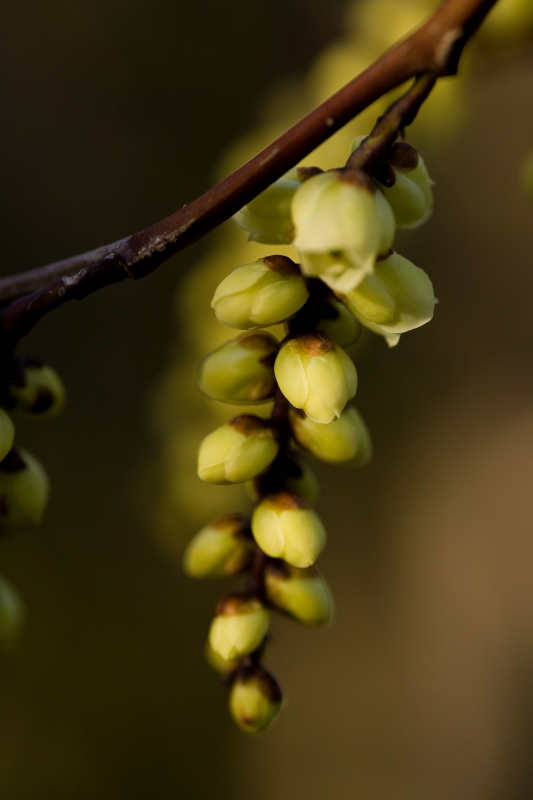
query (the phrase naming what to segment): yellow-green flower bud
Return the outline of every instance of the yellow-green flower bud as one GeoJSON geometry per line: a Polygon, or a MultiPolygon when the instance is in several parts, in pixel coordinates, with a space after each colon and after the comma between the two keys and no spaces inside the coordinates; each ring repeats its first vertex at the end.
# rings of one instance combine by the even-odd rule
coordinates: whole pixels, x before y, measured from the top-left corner
{"type": "Polygon", "coordinates": [[[293,230],[293,225],[290,213],[290,207],[293,196],[300,186],[296,168],[275,182],[233,216],[232,220],[240,228],[249,233],[249,240],[267,244],[290,244],[293,230]]]}
{"type": "Polygon", "coordinates": [[[234,670],[238,664],[238,659],[230,659],[228,660],[224,659],[217,653],[213,650],[208,640],[205,645],[204,654],[208,665],[214,670],[222,675],[226,675],[234,670]]]}
{"type": "Polygon", "coordinates": [[[320,332],[314,332],[293,338],[284,344],[280,350],[275,363],[275,374],[280,390],[293,406],[303,409],[308,416],[316,422],[327,423],[340,416],[345,405],[355,394],[357,386],[357,375],[355,367],[349,356],[326,335],[320,332]]]}
{"type": "Polygon", "coordinates": [[[291,259],[280,255],[273,255],[236,268],[227,276],[217,288],[211,304],[219,321],[231,327],[244,330],[270,326],[284,321],[293,316],[307,301],[309,294],[298,267],[291,259]]]}
{"type": "Polygon", "coordinates": [[[198,474],[201,479],[209,483],[220,484],[240,483],[250,480],[265,471],[275,458],[279,448],[273,429],[268,421],[251,415],[241,415],[209,434],[201,443],[198,455],[198,474]]]}
{"type": "Polygon", "coordinates": [[[268,631],[269,625],[269,615],[267,611],[257,598],[244,595],[234,594],[226,597],[218,604],[215,617],[211,625],[209,636],[209,643],[214,652],[227,661],[247,655],[257,649],[263,641],[268,631]]]}
{"type": "Polygon", "coordinates": [[[9,453],[13,445],[14,437],[14,426],[12,421],[8,414],[0,407],[0,461],[9,453]]]}
{"type": "Polygon", "coordinates": [[[292,215],[295,228],[294,246],[300,251],[302,272],[307,275],[319,277],[335,291],[346,293],[356,286],[372,271],[376,257],[391,248],[395,231],[394,215],[383,194],[369,176],[359,170],[336,170],[317,175],[304,182],[295,195],[292,204],[292,215]]]}
{"type": "Polygon", "coordinates": [[[268,555],[274,558],[280,558],[297,567],[307,567],[315,562],[326,543],[326,532],[319,517],[300,496],[287,492],[280,492],[266,496],[257,506],[252,517],[252,532],[259,547],[268,555]]]}
{"type": "Polygon", "coordinates": [[[368,463],[372,456],[372,445],[369,432],[363,420],[357,410],[352,406],[344,410],[339,419],[333,421],[327,424],[316,423],[300,411],[292,409],[290,413],[290,422],[293,433],[298,443],[317,458],[330,463],[358,466],[368,463]]]}
{"type": "Polygon", "coordinates": [[[391,347],[397,344],[400,334],[419,327],[432,319],[436,301],[434,296],[432,283],[425,272],[397,253],[393,253],[390,257],[377,263],[374,274],[367,277],[364,282],[345,296],[343,300],[364,326],[375,332],[385,336],[391,347]]]}
{"type": "Polygon", "coordinates": [[[265,572],[265,586],[267,600],[277,608],[287,613],[301,623],[311,625],[318,625],[326,623],[330,619],[332,608],[332,600],[328,586],[314,566],[303,569],[291,566],[281,561],[268,563],[265,572]]]}
{"type": "Polygon", "coordinates": [[[355,317],[341,301],[331,298],[324,305],[324,315],[320,321],[316,326],[316,330],[323,332],[338,345],[344,348],[354,344],[359,338],[361,331],[361,325],[355,317]]]}
{"type": "Polygon", "coordinates": [[[240,729],[249,734],[259,734],[265,731],[277,715],[281,707],[282,699],[281,691],[273,676],[262,667],[256,666],[242,671],[237,675],[230,692],[229,706],[232,717],[240,729]]]}
{"type": "Polygon", "coordinates": [[[273,369],[274,360],[278,350],[278,341],[271,335],[264,332],[258,333],[252,332],[243,334],[236,339],[228,341],[207,356],[200,364],[198,382],[199,390],[209,398],[233,404],[264,403],[273,397],[275,386],[275,379],[273,369]]]}
{"type": "Polygon", "coordinates": [[[251,537],[249,520],[241,515],[237,514],[228,514],[219,517],[199,531],[189,544],[184,554],[183,565],[184,571],[192,578],[209,578],[224,577],[237,574],[242,571],[247,564],[254,549],[254,545],[251,537]]]}
{"type": "Polygon", "coordinates": [[[406,170],[395,166],[393,160],[391,164],[394,169],[395,183],[391,186],[382,186],[384,194],[393,211],[397,227],[414,229],[420,226],[431,216],[433,209],[433,188],[434,183],[431,179],[424,161],[419,154],[416,168],[406,170]]]}
{"type": "Polygon", "coordinates": [[[33,456],[21,448],[16,447],[12,449],[0,463],[0,527],[19,527],[29,523],[36,524],[41,521],[47,503],[49,491],[49,481],[46,473],[40,462],[33,456]]]}
{"type": "Polygon", "coordinates": [[[30,358],[21,358],[14,362],[13,369],[7,385],[3,404],[7,407],[26,414],[46,419],[57,416],[64,408],[66,397],[64,386],[57,372],[51,367],[43,364],[38,359],[30,358]]]}
{"type": "Polygon", "coordinates": [[[0,648],[7,649],[13,646],[17,641],[23,621],[23,610],[21,602],[18,595],[14,590],[4,579],[0,578],[0,648]]]}

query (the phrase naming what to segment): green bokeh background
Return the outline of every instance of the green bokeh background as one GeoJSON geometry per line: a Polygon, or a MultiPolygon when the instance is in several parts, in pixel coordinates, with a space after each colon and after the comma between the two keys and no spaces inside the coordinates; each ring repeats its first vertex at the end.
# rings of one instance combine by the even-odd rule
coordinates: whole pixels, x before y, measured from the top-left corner
{"type": "MultiPolygon", "coordinates": [[[[325,631],[301,630],[280,621],[272,660],[291,701],[276,730],[257,740],[244,739],[227,718],[223,694],[202,659],[205,630],[220,587],[193,585],[158,547],[150,525],[150,474],[155,445],[147,424],[150,390],[169,358],[174,287],[207,245],[200,242],[139,284],[124,283],[54,312],[28,338],[23,350],[38,354],[58,368],[69,388],[69,408],[61,419],[47,424],[19,422],[17,439],[44,460],[54,489],[44,526],[0,541],[0,572],[22,592],[28,614],[20,648],[0,658],[0,800],[120,800],[182,798],[388,800],[527,800],[533,788],[530,753],[533,737],[533,605],[532,388],[533,209],[519,193],[520,164],[533,139],[533,60],[526,55],[498,60],[470,81],[468,117],[453,137],[423,150],[437,184],[437,214],[423,230],[401,238],[399,248],[431,274],[440,301],[434,321],[389,352],[380,340],[370,338],[358,354],[359,406],[373,433],[376,458],[363,472],[320,469],[324,487],[320,510],[331,537],[321,564],[337,596],[336,623],[325,631]]],[[[3,274],[27,269],[121,237],[173,211],[208,187],[218,154],[258,118],[264,93],[277,81],[302,74],[319,48],[341,31],[341,0],[201,3],[5,0],[1,12],[0,218],[3,274]]]]}

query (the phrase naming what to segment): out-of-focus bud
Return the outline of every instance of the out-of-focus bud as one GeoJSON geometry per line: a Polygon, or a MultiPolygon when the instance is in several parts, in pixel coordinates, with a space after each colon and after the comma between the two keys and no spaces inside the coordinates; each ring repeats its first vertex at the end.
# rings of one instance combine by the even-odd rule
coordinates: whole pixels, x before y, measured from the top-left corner
{"type": "Polygon", "coordinates": [[[259,333],[252,332],[243,334],[237,338],[227,342],[204,358],[199,367],[198,385],[201,392],[211,399],[234,404],[248,404],[265,402],[272,398],[275,386],[273,365],[279,346],[277,341],[272,335],[263,332],[259,333]]]}
{"type": "Polygon", "coordinates": [[[278,453],[279,445],[275,437],[274,431],[268,421],[251,415],[241,415],[209,434],[201,443],[198,455],[198,474],[201,479],[209,483],[220,484],[240,483],[250,480],[267,469],[278,453]]]}
{"type": "Polygon", "coordinates": [[[300,453],[293,451],[288,451],[276,465],[276,472],[269,472],[264,476],[260,476],[246,486],[251,500],[256,503],[262,495],[275,493],[279,491],[286,491],[298,495],[311,505],[317,502],[320,492],[319,482],[316,476],[300,453]]]}
{"type": "Polygon", "coordinates": [[[324,425],[315,422],[300,411],[291,410],[290,415],[291,428],[298,443],[308,451],[321,460],[331,463],[355,466],[361,466],[369,462],[372,456],[372,445],[369,432],[362,418],[354,407],[345,408],[339,419],[324,425]]]}
{"type": "Polygon", "coordinates": [[[345,296],[343,300],[364,326],[385,337],[391,347],[398,343],[400,334],[419,327],[432,319],[436,302],[431,281],[425,272],[397,253],[393,253],[389,258],[376,264],[375,273],[367,277],[364,282],[345,296]]]}
{"type": "Polygon", "coordinates": [[[300,496],[287,492],[280,492],[266,496],[257,506],[252,517],[252,533],[259,547],[268,555],[275,558],[280,558],[297,567],[308,567],[314,563],[325,546],[326,532],[319,517],[300,496]]]}
{"type": "Polygon", "coordinates": [[[311,178],[304,183],[295,195],[292,204],[292,215],[295,227],[294,246],[300,251],[302,272],[310,276],[319,277],[335,291],[345,293],[357,286],[372,271],[376,257],[391,248],[395,231],[394,215],[382,192],[367,174],[361,171],[348,169],[327,172],[311,178]]]}
{"type": "Polygon", "coordinates": [[[64,386],[57,372],[51,367],[43,364],[37,359],[27,357],[15,360],[5,392],[5,397],[2,402],[7,407],[26,414],[46,419],[57,416],[64,408],[66,397],[64,386]]]}
{"type": "Polygon", "coordinates": [[[246,566],[254,549],[254,545],[251,537],[250,522],[246,517],[238,514],[228,514],[219,517],[200,530],[189,544],[184,554],[183,565],[184,571],[192,578],[208,578],[225,577],[237,574],[246,566]]]}
{"type": "Polygon", "coordinates": [[[232,220],[240,228],[249,233],[249,240],[267,244],[290,244],[292,238],[293,226],[290,213],[291,202],[295,193],[300,186],[297,170],[293,169],[280,179],[275,182],[233,216],[232,220]]]}
{"type": "Polygon", "coordinates": [[[416,228],[423,224],[431,216],[433,209],[433,188],[434,183],[430,177],[424,161],[414,148],[406,143],[400,142],[393,146],[389,164],[393,167],[395,180],[392,186],[383,185],[383,192],[393,211],[397,226],[401,228],[416,228]],[[408,149],[414,153],[410,161],[408,149]],[[412,166],[416,158],[417,164],[412,166]]]}
{"type": "Polygon", "coordinates": [[[268,563],[265,572],[265,580],[266,594],[268,601],[303,624],[314,625],[324,624],[331,618],[332,602],[328,586],[314,566],[302,569],[291,566],[281,561],[268,563]]]}
{"type": "Polygon", "coordinates": [[[359,338],[361,331],[360,323],[344,304],[340,301],[333,298],[324,303],[323,309],[323,317],[316,326],[316,330],[323,332],[338,345],[344,348],[354,344],[359,338]]]}
{"type": "Polygon", "coordinates": [[[14,426],[12,421],[8,414],[0,407],[0,460],[6,456],[12,448],[14,439],[14,426]]]}
{"type": "Polygon", "coordinates": [[[205,646],[204,653],[208,665],[214,670],[222,675],[226,675],[234,670],[238,664],[238,659],[232,659],[228,660],[224,659],[217,653],[213,650],[208,639],[205,646]]]}
{"type": "Polygon", "coordinates": [[[17,593],[3,578],[0,578],[0,648],[5,649],[11,648],[17,641],[23,622],[23,611],[22,604],[17,593]]]}
{"type": "Polygon", "coordinates": [[[219,603],[216,610],[216,615],[211,625],[209,636],[209,643],[213,651],[226,661],[238,658],[253,652],[261,645],[267,633],[269,626],[269,615],[267,611],[257,598],[244,595],[234,594],[223,598],[219,603]]]}
{"type": "Polygon", "coordinates": [[[260,666],[256,666],[240,671],[235,680],[230,691],[229,706],[232,717],[240,729],[249,734],[259,734],[265,731],[277,715],[281,707],[282,699],[281,691],[273,676],[260,666]]]}
{"type": "Polygon", "coordinates": [[[349,356],[326,335],[320,332],[313,332],[292,339],[285,343],[280,350],[275,363],[275,374],[280,390],[293,406],[303,409],[308,416],[316,422],[327,423],[340,416],[347,401],[355,395],[357,384],[357,375],[355,367],[349,356]]]}
{"type": "Polygon", "coordinates": [[[211,304],[219,321],[231,327],[245,330],[266,327],[285,321],[296,313],[307,301],[309,294],[298,267],[291,259],[280,255],[273,255],[236,268],[221,282],[216,291],[211,304]]]}
{"type": "Polygon", "coordinates": [[[19,527],[29,523],[36,524],[41,521],[47,503],[49,491],[49,481],[46,473],[40,462],[33,456],[21,448],[15,446],[0,463],[0,527],[19,527]]]}

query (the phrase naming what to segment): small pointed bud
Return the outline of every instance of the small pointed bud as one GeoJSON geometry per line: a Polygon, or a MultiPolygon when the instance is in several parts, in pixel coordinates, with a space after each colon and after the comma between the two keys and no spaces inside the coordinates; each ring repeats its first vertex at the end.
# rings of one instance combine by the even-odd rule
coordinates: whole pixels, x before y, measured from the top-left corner
{"type": "Polygon", "coordinates": [[[292,214],[295,227],[295,236],[293,244],[300,252],[302,272],[307,275],[320,278],[335,291],[346,293],[357,285],[372,271],[376,257],[390,248],[394,238],[395,228],[394,215],[383,194],[369,176],[359,170],[337,170],[318,175],[306,181],[295,195],[292,204],[292,214]]]}
{"type": "Polygon", "coordinates": [[[13,445],[15,431],[13,423],[8,414],[0,407],[0,461],[7,456],[13,445]]]}
{"type": "Polygon", "coordinates": [[[184,554],[183,563],[184,570],[191,578],[210,578],[225,577],[237,574],[245,568],[254,549],[249,520],[244,516],[237,514],[228,514],[219,517],[200,530],[189,544],[184,554]]]}
{"type": "Polygon", "coordinates": [[[228,660],[224,659],[217,653],[212,648],[208,640],[206,643],[204,651],[205,658],[209,666],[214,670],[222,675],[226,675],[234,670],[238,665],[238,659],[232,659],[228,660]]]}
{"type": "Polygon", "coordinates": [[[291,259],[280,255],[273,255],[236,268],[221,282],[216,291],[211,304],[219,321],[231,327],[244,330],[270,326],[285,321],[296,313],[307,301],[309,294],[298,267],[291,259]]]}
{"type": "Polygon", "coordinates": [[[308,567],[314,563],[325,546],[326,540],[326,532],[319,517],[302,498],[288,492],[280,492],[266,496],[257,506],[252,517],[252,533],[259,547],[269,556],[283,559],[293,566],[308,567]]]}
{"type": "Polygon", "coordinates": [[[393,253],[390,257],[377,263],[374,274],[368,276],[362,284],[347,294],[343,300],[364,326],[386,337],[391,345],[396,344],[400,334],[419,327],[432,319],[436,302],[431,281],[425,272],[397,253],[393,253]]]}
{"type": "Polygon", "coordinates": [[[281,691],[273,676],[260,666],[256,666],[240,671],[235,680],[230,691],[229,706],[232,717],[240,729],[249,734],[259,734],[265,731],[277,715],[281,707],[282,699],[281,691]]]}
{"type": "Polygon", "coordinates": [[[273,364],[279,347],[276,339],[268,333],[252,333],[244,333],[236,339],[228,341],[207,356],[200,364],[198,383],[200,391],[211,399],[233,404],[246,404],[266,402],[273,397],[275,386],[273,364]]]}
{"type": "Polygon", "coordinates": [[[287,613],[301,623],[311,625],[322,625],[330,620],[332,608],[332,600],[328,586],[316,568],[312,566],[304,569],[291,566],[281,561],[275,561],[268,564],[265,570],[265,578],[266,596],[269,602],[279,609],[287,613]]]}
{"type": "Polygon", "coordinates": [[[269,615],[267,611],[257,598],[244,595],[234,594],[226,597],[218,604],[215,617],[211,625],[209,636],[209,643],[214,652],[227,662],[249,654],[259,647],[267,634],[269,626],[269,615]]]}
{"type": "Polygon", "coordinates": [[[324,305],[323,311],[324,315],[320,321],[316,326],[316,330],[323,332],[338,345],[344,348],[354,344],[358,339],[361,333],[361,326],[357,319],[341,301],[331,298],[324,305]]]}
{"type": "Polygon", "coordinates": [[[64,386],[57,372],[51,367],[43,364],[36,358],[21,358],[14,362],[12,371],[6,387],[3,404],[9,408],[33,416],[37,416],[43,419],[52,418],[60,414],[65,405],[66,397],[64,386]]]}
{"type": "Polygon", "coordinates": [[[290,207],[293,196],[301,184],[295,168],[275,182],[233,216],[232,220],[240,228],[249,233],[249,240],[267,244],[290,244],[292,237],[293,225],[290,213],[290,207]]]}
{"type": "MultiPolygon", "coordinates": [[[[419,227],[431,216],[433,209],[433,184],[423,159],[419,155],[417,167],[403,169],[392,161],[391,164],[394,168],[395,176],[395,183],[391,186],[382,185],[385,197],[393,211],[397,227],[412,229],[419,227]]],[[[404,162],[409,163],[406,156],[404,162]]]]}
{"type": "Polygon", "coordinates": [[[209,483],[220,484],[240,483],[250,480],[265,471],[276,457],[279,447],[274,431],[268,421],[251,415],[241,415],[209,434],[201,443],[198,455],[198,474],[201,479],[209,483]]]}
{"type": "Polygon", "coordinates": [[[372,456],[372,445],[369,432],[363,420],[357,410],[352,406],[344,410],[339,419],[326,424],[320,424],[313,421],[300,411],[290,410],[290,423],[295,438],[300,445],[317,458],[326,462],[354,466],[361,466],[369,462],[372,456]]]}
{"type": "Polygon", "coordinates": [[[22,604],[17,593],[4,579],[0,578],[0,649],[8,649],[15,645],[19,636],[23,621],[23,611],[22,604]]]}
{"type": "Polygon", "coordinates": [[[47,503],[49,491],[49,481],[46,473],[40,462],[28,452],[18,447],[14,447],[0,463],[0,528],[17,527],[29,524],[38,524],[41,520],[47,503]]]}
{"type": "Polygon", "coordinates": [[[317,422],[327,423],[340,416],[345,405],[355,394],[357,386],[357,375],[355,367],[349,356],[326,335],[318,331],[291,339],[282,346],[275,362],[275,374],[280,390],[293,406],[303,409],[310,418],[317,422]]]}

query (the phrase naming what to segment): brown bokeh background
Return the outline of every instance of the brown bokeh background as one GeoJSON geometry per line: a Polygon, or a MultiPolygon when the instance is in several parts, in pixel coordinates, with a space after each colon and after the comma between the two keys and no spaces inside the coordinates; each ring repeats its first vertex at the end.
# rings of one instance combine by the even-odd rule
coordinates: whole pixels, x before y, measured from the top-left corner
{"type": "MultiPolygon", "coordinates": [[[[153,462],[155,448],[147,423],[150,390],[168,360],[173,329],[172,298],[177,282],[208,245],[201,242],[141,283],[119,285],[54,312],[28,338],[23,351],[37,353],[58,368],[68,385],[70,404],[62,419],[46,424],[19,422],[18,440],[44,460],[54,491],[44,525],[0,542],[0,572],[22,592],[28,614],[20,648],[0,658],[0,800],[135,800],[175,798],[390,800],[527,800],[533,792],[533,623],[533,377],[533,209],[519,191],[522,156],[533,143],[533,61],[527,54],[493,60],[470,77],[464,125],[445,141],[420,143],[437,185],[437,213],[425,228],[401,238],[398,248],[431,274],[440,301],[434,321],[389,352],[382,342],[368,336],[356,354],[360,380],[357,403],[373,433],[376,454],[372,465],[359,472],[320,468],[324,489],[319,509],[331,536],[321,563],[336,595],[336,624],[322,632],[276,623],[272,664],[290,698],[277,728],[258,740],[245,739],[226,717],[224,694],[202,660],[205,631],[219,587],[192,585],[156,544],[150,525],[150,477],[142,466],[153,462]]],[[[118,238],[169,213],[208,187],[216,158],[260,113],[262,95],[277,81],[302,74],[318,49],[341,30],[341,0],[202,3],[82,0],[9,2],[1,10],[2,91],[0,213],[3,274],[29,268],[118,238]]]]}

